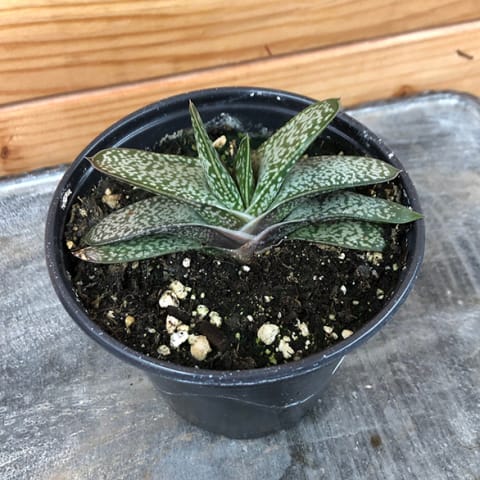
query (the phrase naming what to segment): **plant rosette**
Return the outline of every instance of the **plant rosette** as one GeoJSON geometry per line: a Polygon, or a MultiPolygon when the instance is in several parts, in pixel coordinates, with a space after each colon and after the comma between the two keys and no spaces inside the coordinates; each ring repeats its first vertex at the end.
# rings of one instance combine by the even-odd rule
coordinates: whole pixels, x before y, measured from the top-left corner
{"type": "Polygon", "coordinates": [[[379,329],[400,305],[413,285],[423,257],[424,227],[414,186],[393,153],[372,132],[342,112],[336,99],[319,102],[285,92],[252,88],[221,88],[172,97],[135,112],[106,130],[84,150],[66,173],[54,195],[47,220],[46,251],[49,272],[60,300],[79,326],[111,352],[145,370],[175,411],[199,426],[233,437],[259,436],[296,423],[318,399],[346,353],[379,329]]]}

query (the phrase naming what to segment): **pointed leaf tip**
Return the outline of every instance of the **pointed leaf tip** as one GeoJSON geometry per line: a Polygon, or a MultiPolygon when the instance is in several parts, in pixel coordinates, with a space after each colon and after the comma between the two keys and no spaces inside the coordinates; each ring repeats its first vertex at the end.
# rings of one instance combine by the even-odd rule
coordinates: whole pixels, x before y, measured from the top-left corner
{"type": "Polygon", "coordinates": [[[225,207],[243,211],[244,207],[240,193],[233,179],[228,171],[221,161],[216,150],[209,137],[200,115],[194,104],[190,100],[189,107],[190,115],[196,143],[198,156],[202,162],[207,183],[212,193],[225,207]]]}
{"type": "Polygon", "coordinates": [[[292,118],[261,145],[257,151],[258,165],[258,181],[249,211],[257,215],[267,210],[280,190],[286,177],[294,165],[301,156],[333,119],[339,110],[339,102],[334,98],[310,105],[292,118]]]}

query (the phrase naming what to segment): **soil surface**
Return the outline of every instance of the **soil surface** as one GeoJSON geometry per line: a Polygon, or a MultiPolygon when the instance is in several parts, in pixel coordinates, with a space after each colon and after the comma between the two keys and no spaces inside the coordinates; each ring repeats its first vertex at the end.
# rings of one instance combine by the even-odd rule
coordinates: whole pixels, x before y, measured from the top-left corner
{"type": "MultiPolygon", "coordinates": [[[[149,260],[113,265],[94,264],[78,260],[72,256],[70,271],[76,294],[91,318],[109,334],[129,347],[148,356],[182,365],[221,370],[258,368],[297,360],[351,336],[379,311],[390,297],[397,283],[406,256],[405,227],[385,227],[385,235],[392,239],[384,254],[356,251],[301,242],[285,242],[257,256],[250,265],[241,265],[233,260],[192,251],[168,255],[149,260]],[[194,336],[208,339],[205,360],[193,358],[191,341],[194,336]],[[185,290],[174,305],[160,307],[159,300],[166,291],[179,288],[185,290]],[[184,343],[172,347],[172,337],[184,343]]],[[[82,236],[101,218],[115,209],[152,195],[106,177],[86,195],[73,204],[65,235],[67,247],[71,249],[80,246],[82,236]]],[[[398,189],[391,183],[376,187],[369,193],[391,198],[398,189]]],[[[184,147],[173,142],[170,152],[188,154],[184,147]]]]}
{"type": "MultiPolygon", "coordinates": [[[[99,265],[72,259],[72,280],[78,296],[91,318],[116,339],[146,355],[184,365],[215,369],[235,369],[256,368],[298,359],[336,343],[356,331],[381,308],[390,296],[398,280],[404,254],[398,245],[398,230],[387,228],[385,233],[393,238],[389,248],[382,254],[355,251],[300,242],[286,242],[256,257],[254,262],[247,266],[233,260],[192,251],[168,255],[154,259],[115,265],[99,265]],[[173,316],[189,327],[189,334],[206,336],[212,350],[200,363],[192,357],[188,340],[177,348],[170,347],[170,335],[166,330],[167,315],[173,316]],[[187,296],[176,306],[160,308],[159,299],[175,279],[187,288],[187,296]],[[273,344],[267,345],[257,339],[258,330],[265,323],[278,326],[279,332],[273,344]],[[211,311],[219,313],[222,325],[216,326],[211,323],[211,311]],[[209,313],[202,319],[202,307],[197,311],[199,305],[207,306],[209,313]]],[[[73,206],[71,219],[66,232],[67,241],[79,245],[85,232],[111,209],[102,200],[105,190],[119,196],[121,205],[149,194],[108,180],[102,182],[92,195],[84,198],[73,206]]]]}

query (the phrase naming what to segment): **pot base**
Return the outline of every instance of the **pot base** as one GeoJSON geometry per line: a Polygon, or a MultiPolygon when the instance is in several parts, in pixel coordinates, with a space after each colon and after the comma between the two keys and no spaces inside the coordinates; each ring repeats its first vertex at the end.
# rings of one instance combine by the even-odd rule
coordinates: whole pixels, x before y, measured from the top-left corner
{"type": "Polygon", "coordinates": [[[158,389],[169,405],[178,415],[193,424],[214,433],[237,439],[256,438],[281,430],[293,427],[312,409],[328,387],[331,379],[343,360],[343,356],[340,360],[328,364],[314,371],[301,376],[295,376],[270,383],[221,387],[217,386],[182,384],[181,388],[167,379],[151,374],[149,376],[154,385],[158,389]]]}

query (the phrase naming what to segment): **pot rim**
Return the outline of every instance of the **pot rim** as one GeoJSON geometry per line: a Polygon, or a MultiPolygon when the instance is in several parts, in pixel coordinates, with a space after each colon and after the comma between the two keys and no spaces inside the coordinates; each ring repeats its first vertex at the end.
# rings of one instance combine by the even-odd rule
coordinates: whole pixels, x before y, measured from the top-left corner
{"type": "MultiPolygon", "coordinates": [[[[206,384],[218,386],[244,386],[252,384],[269,383],[299,375],[307,374],[313,370],[335,361],[339,362],[345,354],[372,336],[393,314],[403,302],[409,293],[418,275],[424,252],[425,236],[425,227],[423,218],[412,225],[413,250],[407,259],[407,264],[397,289],[382,309],[349,338],[325,349],[296,361],[274,366],[244,370],[213,370],[181,366],[170,362],[150,358],[126,346],[109,335],[88,317],[77,300],[70,285],[66,270],[61,267],[62,247],[60,238],[56,238],[56,218],[65,207],[65,196],[70,188],[71,178],[79,167],[88,152],[107,139],[113,141],[119,137],[124,138],[120,131],[131,129],[132,124],[141,123],[141,119],[160,110],[166,110],[192,100],[214,99],[224,102],[227,111],[229,100],[257,96],[269,97],[279,102],[292,101],[298,105],[302,104],[306,107],[316,100],[308,97],[280,90],[257,87],[223,87],[193,91],[160,100],[133,112],[115,123],[95,138],[80,154],[68,169],[55,190],[48,213],[46,225],[45,248],[48,271],[55,290],[63,306],[78,325],[94,340],[116,356],[150,373],[170,378],[175,377],[176,381],[194,384],[206,384]]],[[[418,196],[414,185],[393,152],[381,139],[362,124],[344,112],[340,112],[334,120],[357,132],[362,132],[363,136],[379,150],[385,159],[401,168],[400,178],[412,209],[421,212],[418,196]]]]}

